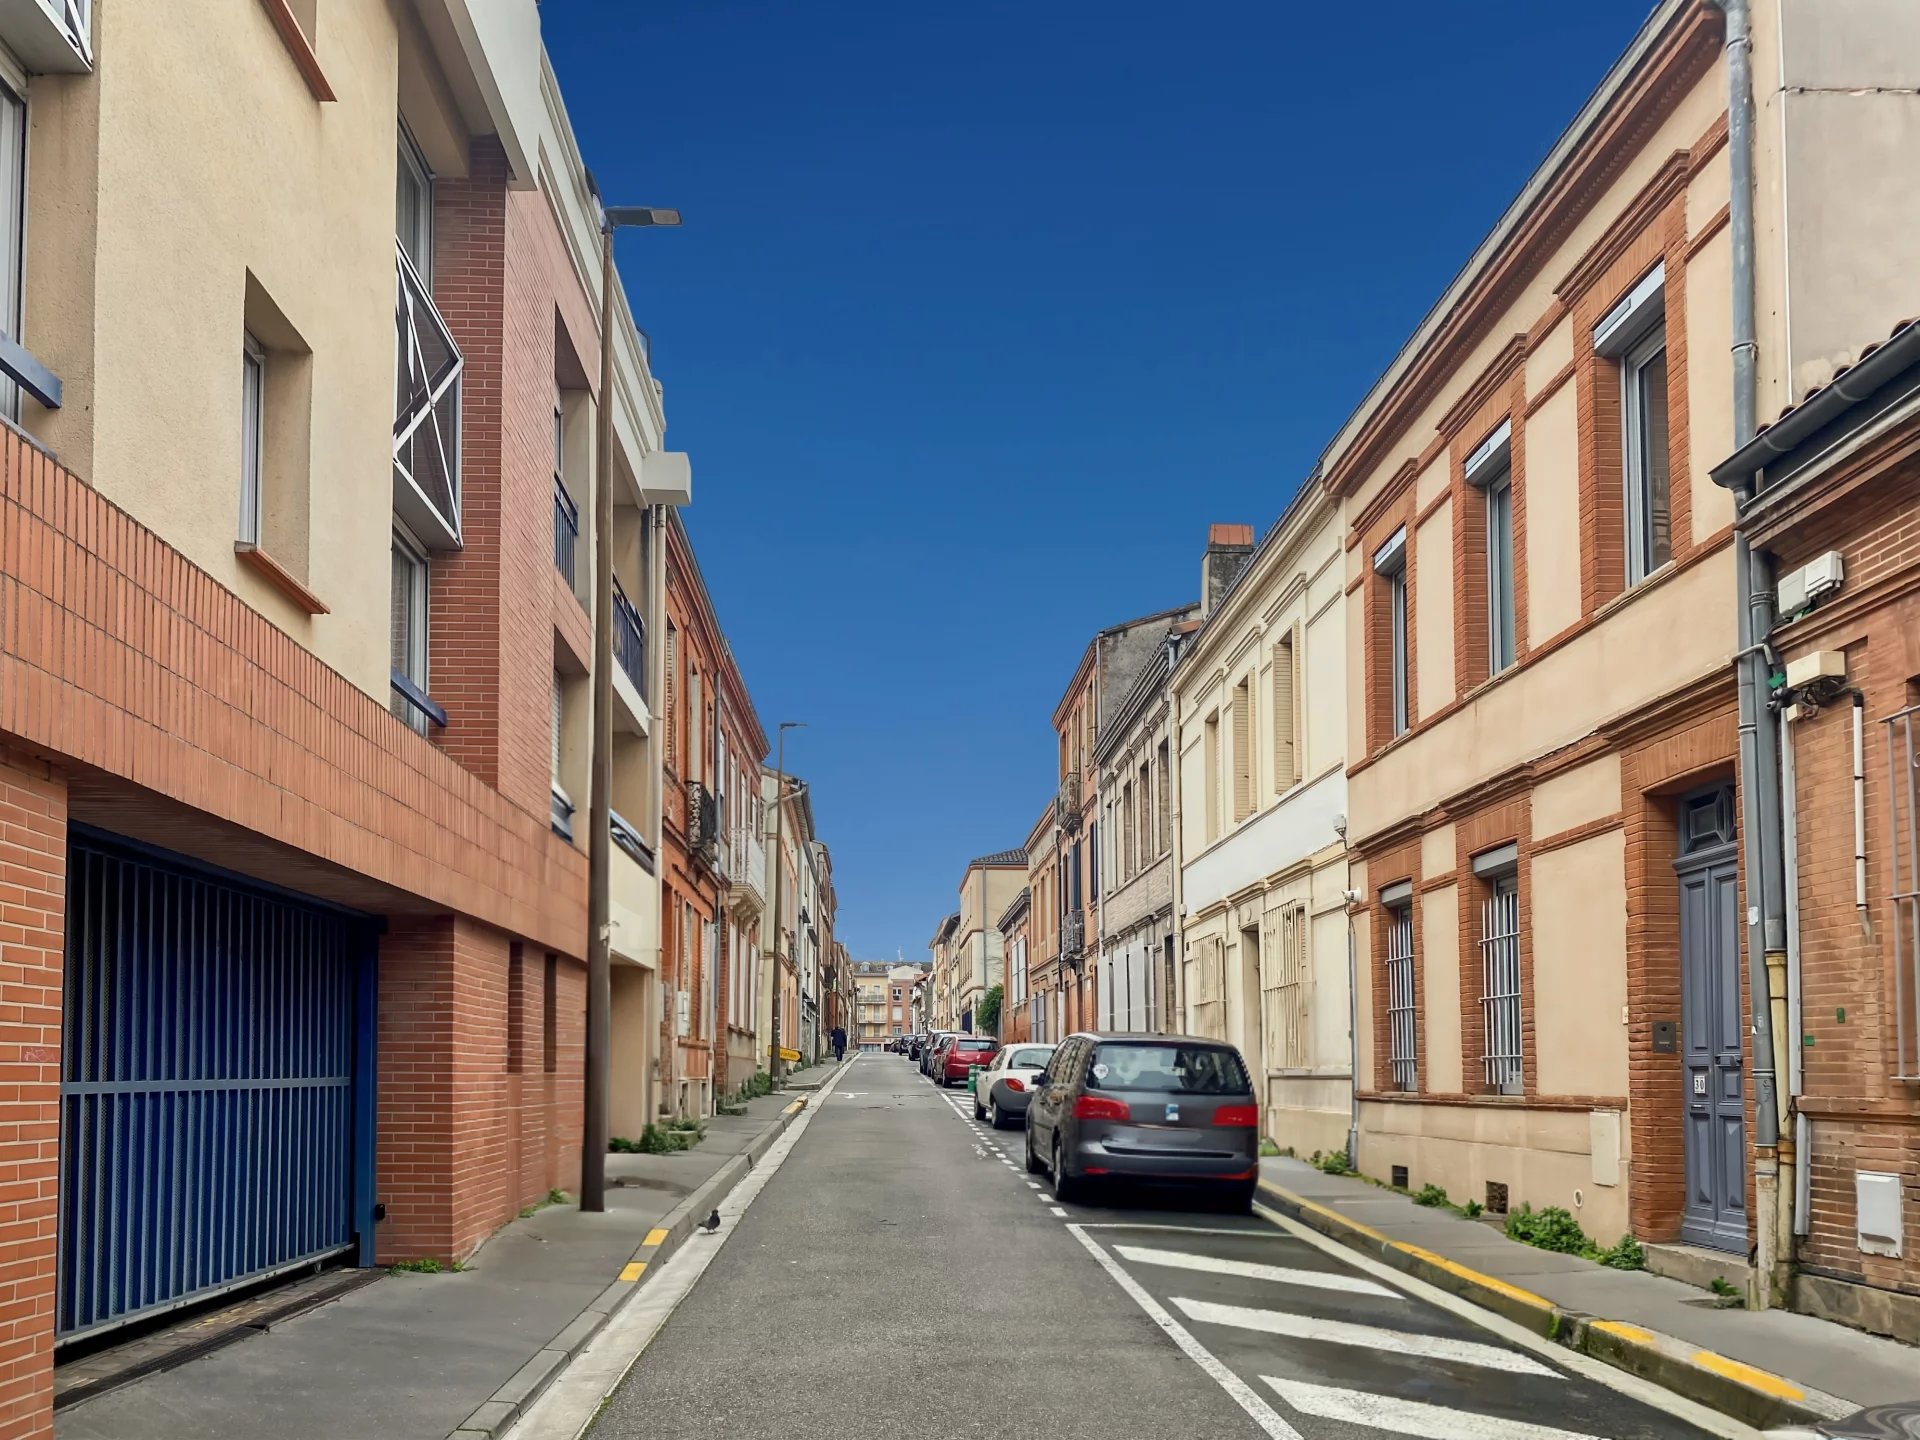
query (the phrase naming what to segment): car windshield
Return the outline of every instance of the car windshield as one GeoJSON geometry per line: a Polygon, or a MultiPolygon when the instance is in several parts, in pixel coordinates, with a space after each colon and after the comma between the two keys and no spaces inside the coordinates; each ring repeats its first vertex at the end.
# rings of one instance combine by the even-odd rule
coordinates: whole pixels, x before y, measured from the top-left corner
{"type": "Polygon", "coordinates": [[[969,1052],[977,1052],[990,1051],[996,1048],[996,1042],[989,1040],[960,1040],[955,1043],[954,1049],[969,1052]]]}
{"type": "Polygon", "coordinates": [[[1007,1061],[1007,1068],[1044,1068],[1052,1053],[1052,1046],[1039,1046],[1037,1047],[1022,1047],[1011,1052],[1007,1061]]]}
{"type": "Polygon", "coordinates": [[[1109,1090],[1137,1090],[1207,1095],[1245,1094],[1251,1090],[1247,1074],[1236,1052],[1216,1046],[1124,1044],[1102,1044],[1095,1049],[1087,1083],[1094,1088],[1109,1090]]]}

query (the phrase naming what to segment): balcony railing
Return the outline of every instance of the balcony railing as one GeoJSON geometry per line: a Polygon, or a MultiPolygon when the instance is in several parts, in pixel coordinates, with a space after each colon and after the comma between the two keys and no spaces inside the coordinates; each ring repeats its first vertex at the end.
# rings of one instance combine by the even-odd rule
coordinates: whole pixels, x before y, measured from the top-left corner
{"type": "Polygon", "coordinates": [[[639,612],[630,601],[616,577],[614,584],[614,644],[616,661],[643,700],[647,700],[645,624],[639,612]]]}
{"type": "Polygon", "coordinates": [[[657,873],[654,851],[641,836],[637,829],[616,812],[610,812],[610,826],[612,839],[617,846],[634,860],[649,874],[657,873]]]}
{"type": "Polygon", "coordinates": [[[395,508],[430,548],[458,545],[460,537],[459,417],[463,356],[402,246],[396,242],[396,380],[393,440],[395,508]]]}
{"type": "Polygon", "coordinates": [[[556,568],[566,580],[570,588],[579,593],[576,565],[579,533],[579,510],[566,488],[560,476],[556,475],[554,481],[554,559],[556,568]]]}
{"type": "Polygon", "coordinates": [[[551,788],[551,811],[550,820],[552,831],[569,841],[573,838],[572,819],[576,809],[568,798],[556,785],[551,788]]]}

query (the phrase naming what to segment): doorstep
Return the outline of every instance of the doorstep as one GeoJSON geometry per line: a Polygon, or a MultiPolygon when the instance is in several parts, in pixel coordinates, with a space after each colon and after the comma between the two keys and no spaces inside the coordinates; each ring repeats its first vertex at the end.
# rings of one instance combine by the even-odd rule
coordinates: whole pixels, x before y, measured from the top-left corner
{"type": "Polygon", "coordinates": [[[670,1155],[609,1155],[607,1211],[589,1216],[570,1204],[545,1207],[496,1231],[459,1274],[392,1274],[190,1362],[65,1407],[55,1416],[57,1440],[353,1440],[474,1440],[500,1435],[770,1148],[807,1103],[777,1094],[750,1101],[745,1116],[716,1116],[700,1146],[670,1155]]]}
{"type": "Polygon", "coordinates": [[[1719,1309],[1702,1291],[1662,1275],[1609,1269],[1572,1256],[1544,1252],[1508,1239],[1494,1226],[1413,1204],[1410,1198],[1356,1178],[1327,1176],[1311,1165],[1286,1158],[1261,1161],[1260,1199],[1278,1213],[1557,1342],[1643,1377],[1757,1428],[1837,1418],[1865,1406],[1920,1399],[1920,1354],[1910,1347],[1797,1313],[1719,1309]],[[1819,1388],[1793,1377],[1819,1376],[1819,1388]]]}

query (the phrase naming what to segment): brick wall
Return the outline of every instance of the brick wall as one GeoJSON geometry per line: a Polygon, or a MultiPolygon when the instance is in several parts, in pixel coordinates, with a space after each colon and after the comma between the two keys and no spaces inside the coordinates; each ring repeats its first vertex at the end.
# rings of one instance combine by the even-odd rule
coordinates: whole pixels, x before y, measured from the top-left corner
{"type": "Polygon", "coordinates": [[[56,1258],[59,1102],[66,852],[66,797],[63,783],[46,763],[0,743],[0,1022],[0,1076],[0,1267],[0,1434],[20,1437],[51,1436],[52,1363],[56,1258]]]}

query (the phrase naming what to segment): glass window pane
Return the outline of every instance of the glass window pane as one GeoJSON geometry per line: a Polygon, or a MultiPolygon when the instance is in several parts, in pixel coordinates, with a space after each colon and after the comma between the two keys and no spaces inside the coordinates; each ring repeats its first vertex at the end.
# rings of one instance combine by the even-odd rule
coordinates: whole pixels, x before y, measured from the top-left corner
{"type": "Polygon", "coordinates": [[[1638,368],[1638,381],[1641,421],[1640,434],[1645,570],[1648,574],[1671,560],[1670,483],[1670,462],[1668,440],[1667,352],[1663,348],[1638,368]]]}
{"type": "Polygon", "coordinates": [[[1392,677],[1393,732],[1397,735],[1405,731],[1408,724],[1407,705],[1407,606],[1404,574],[1396,574],[1389,579],[1392,631],[1392,677]]]}
{"type": "Polygon", "coordinates": [[[1515,655],[1513,573],[1512,500],[1510,480],[1501,480],[1487,491],[1488,534],[1487,545],[1490,634],[1489,670],[1496,673],[1512,663],[1515,655]]]}

